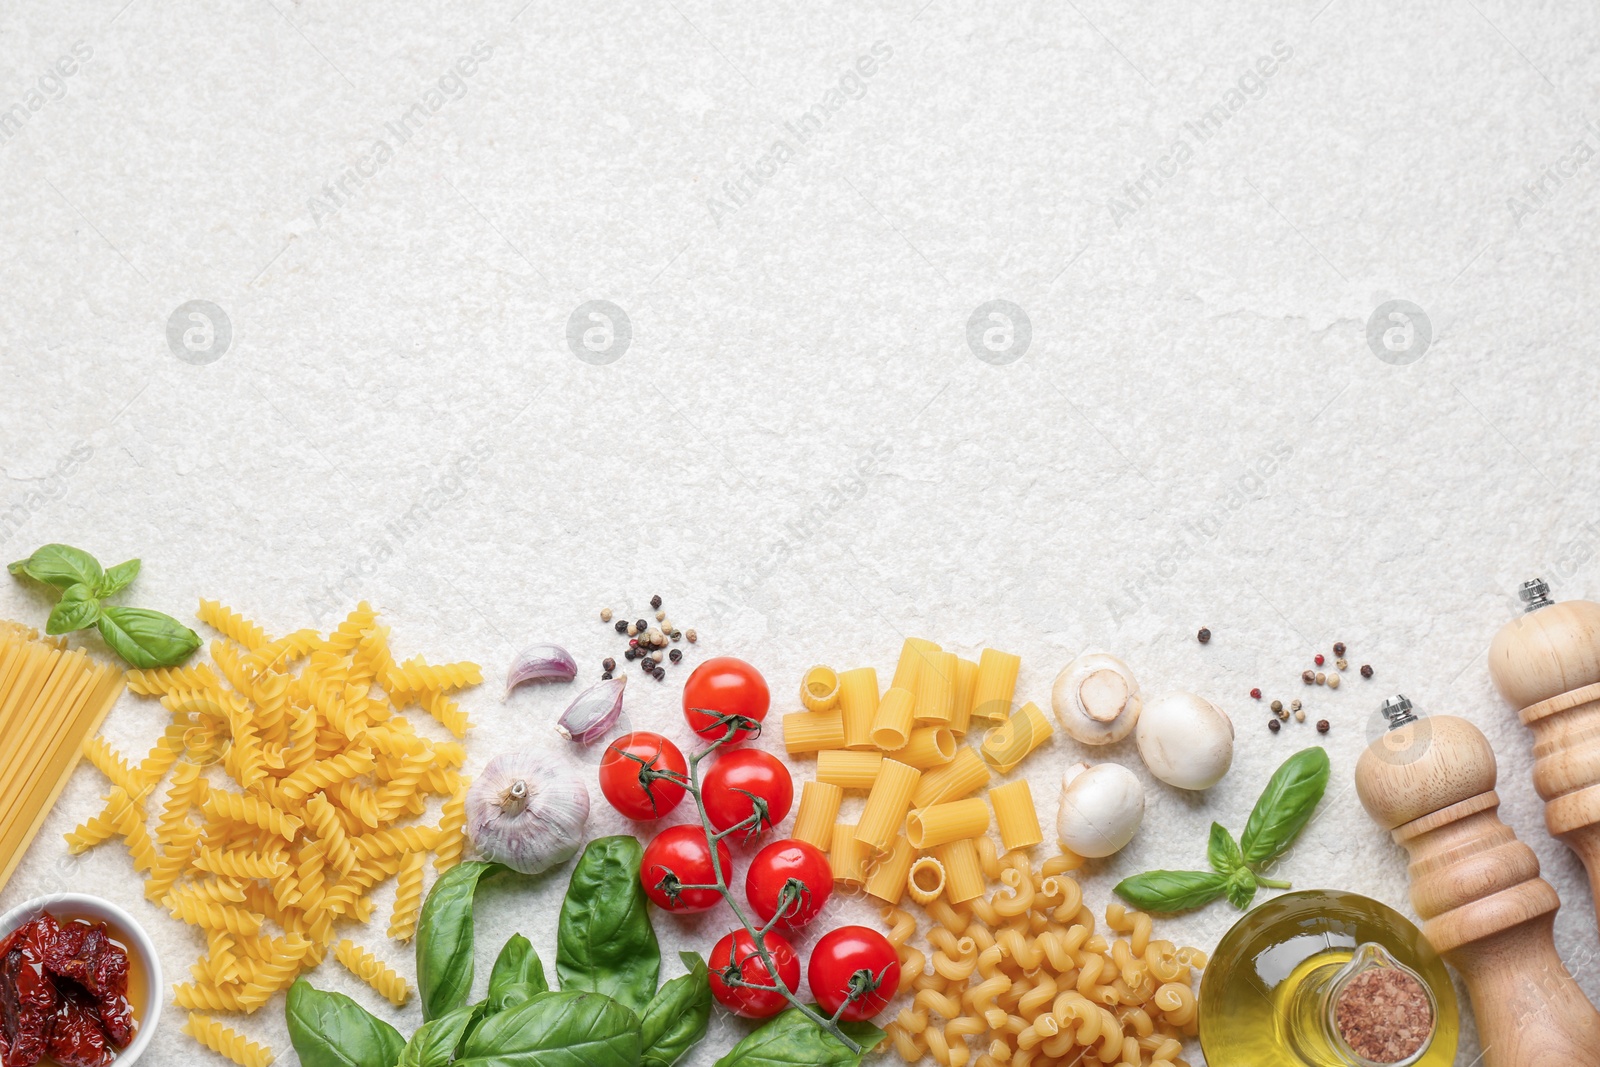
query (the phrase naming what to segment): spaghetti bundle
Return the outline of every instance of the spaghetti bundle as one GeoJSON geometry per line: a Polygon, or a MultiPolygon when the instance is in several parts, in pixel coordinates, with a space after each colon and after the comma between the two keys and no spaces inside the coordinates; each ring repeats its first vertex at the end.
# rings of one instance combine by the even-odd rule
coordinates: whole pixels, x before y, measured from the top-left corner
{"type": "Polygon", "coordinates": [[[96,662],[80,650],[68,650],[61,640],[39,640],[36,630],[0,620],[0,739],[0,811],[7,813],[0,827],[0,889],[5,885],[59,795],[83,751],[85,740],[92,737],[125,686],[121,671],[96,662]]]}

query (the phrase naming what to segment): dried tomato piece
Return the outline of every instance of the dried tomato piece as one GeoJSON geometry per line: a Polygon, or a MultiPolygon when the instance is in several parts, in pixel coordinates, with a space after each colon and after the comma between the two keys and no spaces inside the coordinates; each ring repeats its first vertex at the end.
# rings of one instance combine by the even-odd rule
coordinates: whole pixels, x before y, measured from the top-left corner
{"type": "Polygon", "coordinates": [[[38,917],[34,938],[43,954],[46,967],[52,974],[63,974],[62,967],[64,963],[79,956],[85,940],[92,928],[89,923],[79,920],[60,925],[48,912],[38,917]]]}
{"type": "Polygon", "coordinates": [[[52,1019],[47,1042],[47,1053],[61,1067],[103,1067],[112,1061],[114,1054],[108,1043],[107,1036],[96,1014],[94,1000],[80,989],[69,987],[63,992],[59,1008],[52,1019]]]}
{"type": "Polygon", "coordinates": [[[52,951],[47,960],[52,973],[74,980],[96,998],[121,996],[126,994],[128,963],[126,953],[112,941],[104,923],[92,925],[73,923],[68,927],[83,927],[82,936],[64,931],[52,944],[52,951]]]}
{"type": "Polygon", "coordinates": [[[44,1057],[47,1031],[60,999],[56,986],[45,971],[42,954],[33,938],[33,923],[24,928],[27,932],[12,941],[10,950],[0,962],[0,1025],[8,1046],[2,1067],[31,1067],[44,1057]]]}
{"type": "Polygon", "coordinates": [[[136,1031],[131,1004],[124,995],[117,994],[110,996],[97,998],[97,1010],[100,1021],[108,1038],[119,1049],[127,1047],[132,1041],[136,1031]]]}

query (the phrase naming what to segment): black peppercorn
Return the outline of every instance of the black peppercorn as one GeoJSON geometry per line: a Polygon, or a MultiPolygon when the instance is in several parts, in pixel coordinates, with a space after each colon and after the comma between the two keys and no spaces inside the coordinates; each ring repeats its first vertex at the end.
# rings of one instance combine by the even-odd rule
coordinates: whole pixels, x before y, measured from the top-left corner
{"type": "Polygon", "coordinates": [[[630,661],[634,660],[638,658],[638,652],[636,648],[630,647],[624,653],[626,659],[630,661]]]}
{"type": "Polygon", "coordinates": [[[603,669],[608,672],[614,670],[616,665],[614,658],[608,657],[603,660],[603,669]]]}
{"type": "Polygon", "coordinates": [[[1276,717],[1268,721],[1268,728],[1274,733],[1280,732],[1281,727],[1281,723],[1276,717]]]}
{"type": "Polygon", "coordinates": [[[1211,633],[1209,628],[1203,627],[1197,632],[1197,640],[1202,644],[1208,643],[1211,637],[1211,633]]]}
{"type": "Polygon", "coordinates": [[[1310,670],[1306,670],[1302,672],[1302,680],[1304,684],[1309,685],[1314,684],[1315,680],[1315,672],[1310,670]]]}
{"type": "Polygon", "coordinates": [[[654,679],[659,682],[665,680],[666,673],[664,669],[659,666],[657,666],[653,672],[654,679]]]}
{"type": "Polygon", "coordinates": [[[1336,657],[1343,657],[1346,651],[1346,645],[1342,642],[1335,642],[1333,646],[1333,651],[1336,657]]]}
{"type": "Polygon", "coordinates": [[[1368,664],[1363,664],[1360,669],[1360,674],[1365,678],[1371,678],[1373,675],[1373,668],[1368,664]]]}
{"type": "Polygon", "coordinates": [[[642,618],[636,621],[635,625],[638,633],[643,634],[649,629],[649,622],[642,618]]]}
{"type": "Polygon", "coordinates": [[[1319,734],[1326,734],[1330,728],[1329,720],[1323,719],[1317,722],[1317,730],[1319,734]]]}
{"type": "Polygon", "coordinates": [[[653,595],[650,600],[651,609],[659,609],[662,604],[662,598],[658,595],[653,595]]]}
{"type": "Polygon", "coordinates": [[[627,632],[628,624],[626,620],[618,619],[614,625],[614,630],[620,634],[624,634],[627,632]]]}
{"type": "Polygon", "coordinates": [[[682,658],[682,651],[679,649],[672,649],[669,653],[670,660],[674,663],[680,662],[682,658]]]}
{"type": "Polygon", "coordinates": [[[612,671],[608,670],[602,673],[602,680],[612,680],[613,678],[612,671]]]}

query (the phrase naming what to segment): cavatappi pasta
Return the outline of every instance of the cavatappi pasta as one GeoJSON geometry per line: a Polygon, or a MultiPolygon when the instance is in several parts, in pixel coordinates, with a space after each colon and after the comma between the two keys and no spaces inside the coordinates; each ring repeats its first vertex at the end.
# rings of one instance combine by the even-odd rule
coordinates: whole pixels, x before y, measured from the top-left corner
{"type": "Polygon", "coordinates": [[[929,1060],[943,1067],[1039,1067],[1061,1065],[1136,1067],[1183,1067],[1183,1039],[1197,1033],[1194,972],[1205,964],[1205,954],[1154,938],[1150,917],[1112,904],[1105,912],[1108,935],[1100,933],[1071,871],[1081,860],[1057,855],[1036,869],[1021,851],[998,855],[988,838],[972,849],[980,876],[1000,885],[958,906],[937,890],[942,872],[931,858],[915,862],[909,883],[928,920],[926,939],[918,945],[916,917],[904,907],[890,905],[882,912],[889,939],[902,959],[901,991],[912,1000],[886,1027],[888,1043],[906,1063],[929,1060]]]}
{"type": "MultiPolygon", "coordinates": [[[[98,738],[80,746],[113,784],[102,812],[65,836],[74,853],[120,835],[139,871],[147,872],[146,896],[205,933],[208,949],[191,968],[192,980],[173,989],[178,1006],[198,1012],[256,1012],[334,947],[339,960],[397,1005],[410,994],[404,979],[363,948],[335,937],[335,924],[372,920],[372,890],[391,877],[398,881],[388,932],[401,941],[414,936],[428,853],[441,873],[459,860],[464,839],[465,749],[457,740],[431,741],[397,710],[413,704],[458,738],[467,728],[466,716],[448,694],[482,677],[474,663],[431,665],[416,657],[397,666],[375,612],[363,603],[326,638],[306,629],[274,641],[260,627],[218,603],[205,601],[200,618],[226,635],[210,646],[214,665],[127,673],[129,688],[159,698],[174,720],[147,757],[135,765],[98,738]],[[438,826],[406,822],[427,814],[429,796],[445,798],[438,826]],[[201,769],[219,761],[227,783],[209,781],[201,769]],[[153,839],[147,829],[147,804],[159,815],[153,839]],[[170,769],[171,785],[157,802],[155,789],[170,769]]],[[[206,1015],[192,1014],[185,1030],[202,1043],[247,1067],[271,1061],[272,1053],[206,1015]]]]}

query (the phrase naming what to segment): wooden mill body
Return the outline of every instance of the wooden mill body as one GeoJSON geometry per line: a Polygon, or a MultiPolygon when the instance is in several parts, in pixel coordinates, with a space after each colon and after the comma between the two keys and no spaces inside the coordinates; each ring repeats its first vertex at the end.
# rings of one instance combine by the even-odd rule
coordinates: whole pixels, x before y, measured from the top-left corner
{"type": "Polygon", "coordinates": [[[1518,710],[1521,721],[1532,731],[1534,746],[1534,785],[1546,803],[1545,816],[1549,832],[1572,848],[1587,869],[1594,905],[1600,913],[1600,604],[1584,601],[1565,601],[1536,608],[1502,627],[1490,646],[1490,673],[1501,695],[1518,710]]]}
{"type": "Polygon", "coordinates": [[[1355,779],[1363,806],[1410,853],[1411,898],[1429,942],[1463,976],[1471,999],[1487,1067],[1555,1067],[1600,1063],[1600,1016],[1571,977],[1555,949],[1552,924],[1560,902],[1552,886],[1540,877],[1537,857],[1498,816],[1497,769],[1492,750],[1480,730],[1453,716],[1435,716],[1406,723],[1373,742],[1358,762],[1355,779]]]}

